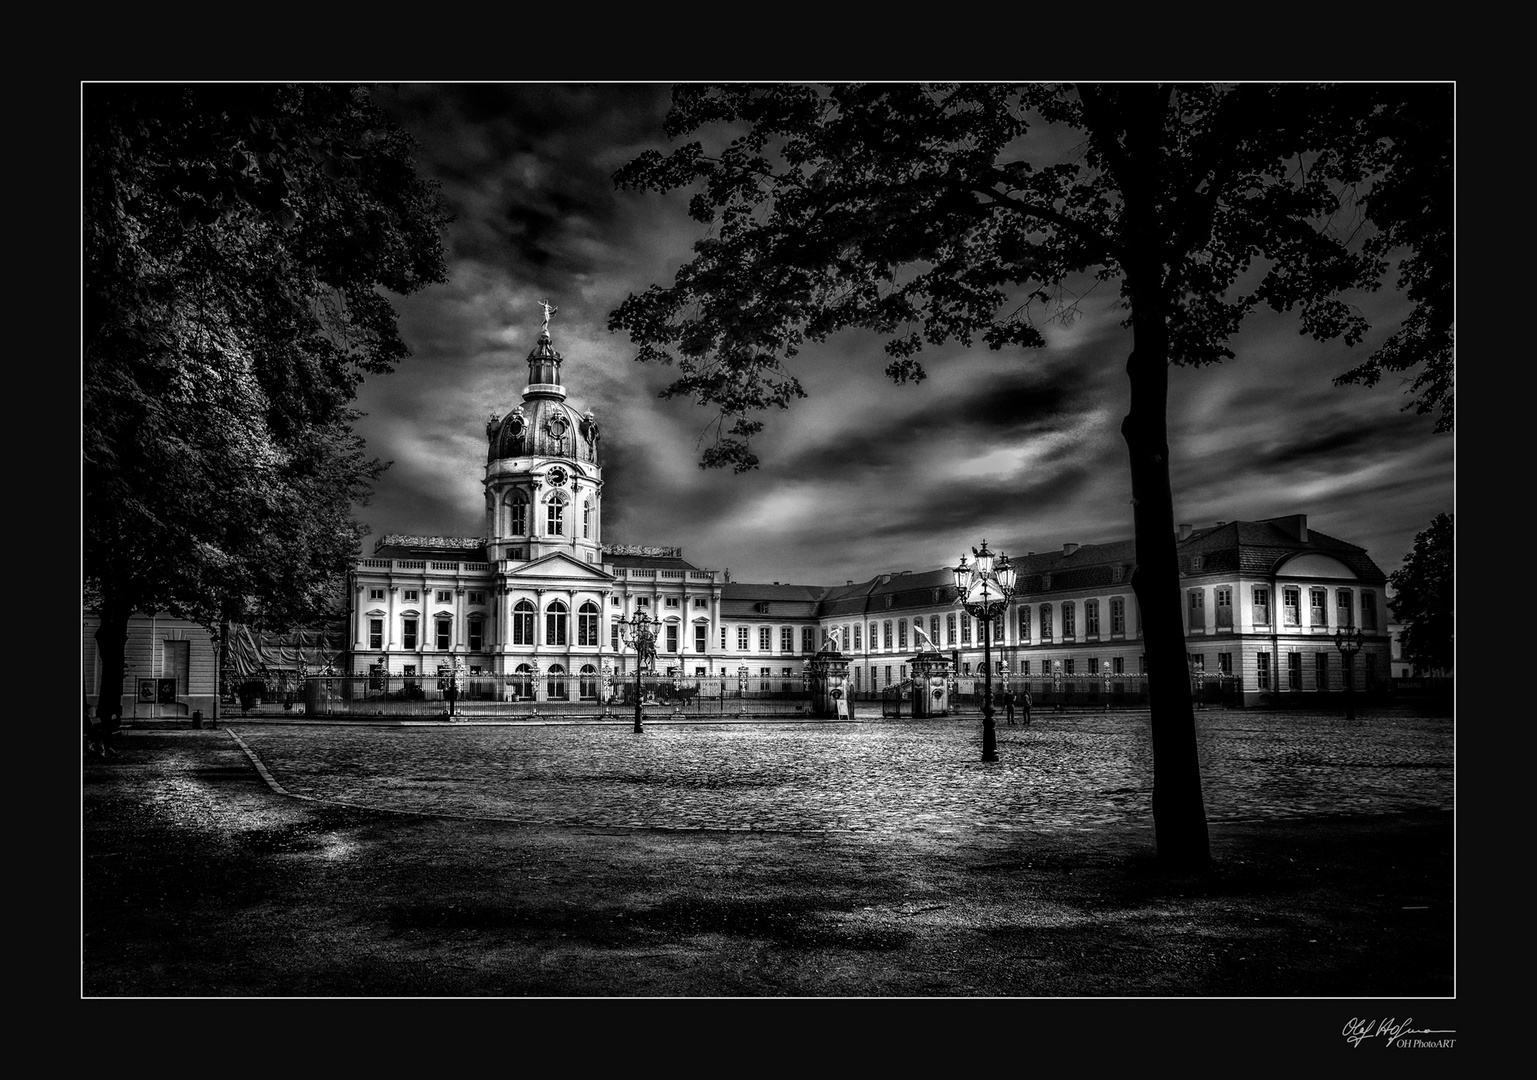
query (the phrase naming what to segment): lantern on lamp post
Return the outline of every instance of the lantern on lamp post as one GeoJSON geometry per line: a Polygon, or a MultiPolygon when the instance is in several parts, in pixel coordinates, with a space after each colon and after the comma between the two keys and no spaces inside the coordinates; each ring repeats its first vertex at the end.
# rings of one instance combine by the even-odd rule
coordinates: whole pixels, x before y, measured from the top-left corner
{"type": "Polygon", "coordinates": [[[1337,648],[1342,656],[1346,706],[1346,719],[1348,723],[1355,720],[1353,696],[1353,659],[1355,654],[1361,650],[1364,642],[1363,632],[1357,628],[1353,633],[1344,629],[1337,629],[1334,639],[1337,648]]]}
{"type": "Polygon", "coordinates": [[[661,620],[649,616],[645,610],[638,610],[630,619],[620,618],[615,620],[620,629],[623,644],[636,651],[634,733],[643,733],[642,714],[642,676],[647,666],[653,663],[656,655],[656,640],[661,620]]]}
{"type": "Polygon", "coordinates": [[[972,548],[975,563],[968,564],[964,554],[959,565],[953,569],[957,602],[968,614],[982,621],[984,652],[983,667],[984,679],[982,761],[988,762],[998,761],[992,697],[991,633],[993,621],[1004,609],[1016,589],[1016,572],[1005,555],[993,555],[984,539],[980,549],[972,548]]]}

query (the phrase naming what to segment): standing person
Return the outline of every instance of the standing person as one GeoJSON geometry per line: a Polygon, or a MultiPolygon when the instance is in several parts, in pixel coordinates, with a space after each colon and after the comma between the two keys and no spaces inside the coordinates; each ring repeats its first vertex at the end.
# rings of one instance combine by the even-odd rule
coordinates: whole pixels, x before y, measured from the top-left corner
{"type": "Polygon", "coordinates": [[[1031,694],[1027,686],[1022,692],[1021,701],[1022,721],[1024,726],[1029,726],[1031,715],[1032,701],[1031,694]]]}
{"type": "Polygon", "coordinates": [[[1006,712],[1007,724],[1011,726],[1015,725],[1015,696],[1012,691],[1006,690],[1003,696],[1006,712]]]}
{"type": "Polygon", "coordinates": [[[94,721],[90,704],[87,699],[84,704],[83,725],[83,738],[86,751],[94,755],[102,756],[99,747],[100,740],[99,731],[99,724],[94,721]]]}
{"type": "Polygon", "coordinates": [[[107,714],[101,726],[99,741],[101,755],[105,758],[115,758],[119,756],[118,752],[112,744],[112,740],[120,726],[121,715],[120,710],[114,709],[107,714]]]}

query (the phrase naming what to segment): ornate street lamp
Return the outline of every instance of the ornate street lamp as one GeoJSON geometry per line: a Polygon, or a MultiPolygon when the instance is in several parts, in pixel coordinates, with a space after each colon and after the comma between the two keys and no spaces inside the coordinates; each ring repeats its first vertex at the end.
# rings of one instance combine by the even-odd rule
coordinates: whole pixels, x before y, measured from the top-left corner
{"type": "Polygon", "coordinates": [[[984,540],[980,549],[972,548],[976,563],[968,565],[964,553],[960,563],[954,570],[956,601],[968,614],[982,621],[984,652],[983,670],[984,676],[983,731],[982,761],[987,762],[997,761],[993,704],[990,641],[993,620],[1003,611],[1015,591],[1016,573],[1005,555],[993,555],[984,540]]]}
{"type": "Polygon", "coordinates": [[[1363,631],[1357,629],[1352,633],[1346,630],[1337,629],[1334,640],[1343,660],[1347,723],[1355,720],[1353,697],[1353,656],[1362,649],[1364,639],[1363,631]]]}
{"type": "Polygon", "coordinates": [[[654,662],[656,654],[656,642],[661,620],[649,616],[644,610],[638,610],[630,619],[620,618],[615,620],[620,629],[624,645],[636,651],[635,709],[633,733],[643,733],[642,716],[642,675],[645,669],[654,662]]]}

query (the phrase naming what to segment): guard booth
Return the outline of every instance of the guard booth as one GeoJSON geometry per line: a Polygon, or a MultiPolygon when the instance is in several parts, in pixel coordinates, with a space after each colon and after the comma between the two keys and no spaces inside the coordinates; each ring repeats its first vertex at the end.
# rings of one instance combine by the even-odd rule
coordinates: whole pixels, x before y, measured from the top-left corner
{"type": "Polygon", "coordinates": [[[949,715],[949,679],[951,667],[949,658],[936,651],[929,651],[916,654],[910,661],[913,673],[911,681],[911,715],[915,718],[940,717],[949,715]]]}
{"type": "Polygon", "coordinates": [[[807,664],[811,697],[810,706],[812,715],[817,717],[853,719],[848,689],[848,674],[849,660],[841,653],[836,640],[830,640],[807,664]]]}

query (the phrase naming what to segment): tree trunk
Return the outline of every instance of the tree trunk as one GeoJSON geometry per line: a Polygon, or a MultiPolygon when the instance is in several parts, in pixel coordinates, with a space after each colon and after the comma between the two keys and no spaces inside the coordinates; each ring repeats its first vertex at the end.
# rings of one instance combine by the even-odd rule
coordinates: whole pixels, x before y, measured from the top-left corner
{"type": "Polygon", "coordinates": [[[101,664],[101,680],[98,699],[97,716],[104,721],[112,710],[121,710],[125,675],[126,643],[131,612],[127,607],[108,601],[99,613],[99,625],[94,635],[101,664]]]}

